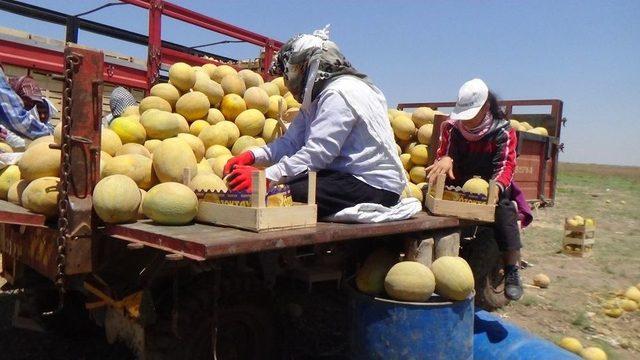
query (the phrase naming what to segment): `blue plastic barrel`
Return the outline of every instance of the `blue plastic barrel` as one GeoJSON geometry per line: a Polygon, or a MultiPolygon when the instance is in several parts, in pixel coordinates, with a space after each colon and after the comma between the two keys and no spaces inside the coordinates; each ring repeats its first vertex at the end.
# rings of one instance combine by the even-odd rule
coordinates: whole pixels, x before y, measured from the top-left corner
{"type": "Polygon", "coordinates": [[[351,358],[359,360],[386,359],[421,359],[462,360],[473,359],[473,330],[474,314],[473,297],[463,301],[451,302],[435,296],[426,303],[416,303],[402,302],[368,296],[350,288],[351,327],[350,332],[351,358]]]}
{"type": "Polygon", "coordinates": [[[581,359],[578,356],[559,347],[549,341],[543,340],[509,322],[505,321],[499,317],[484,311],[477,311],[475,318],[473,349],[474,359],[479,360],[485,359],[498,360],[540,360],[544,359],[563,360],[581,359]]]}

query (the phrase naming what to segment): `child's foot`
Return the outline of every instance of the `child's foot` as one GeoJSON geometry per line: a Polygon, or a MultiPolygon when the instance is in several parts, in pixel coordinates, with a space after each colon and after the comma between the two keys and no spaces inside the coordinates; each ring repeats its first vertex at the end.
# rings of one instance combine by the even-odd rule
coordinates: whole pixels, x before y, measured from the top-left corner
{"type": "Polygon", "coordinates": [[[509,299],[515,301],[519,300],[523,296],[523,292],[522,283],[517,269],[507,269],[505,279],[505,296],[509,299]]]}

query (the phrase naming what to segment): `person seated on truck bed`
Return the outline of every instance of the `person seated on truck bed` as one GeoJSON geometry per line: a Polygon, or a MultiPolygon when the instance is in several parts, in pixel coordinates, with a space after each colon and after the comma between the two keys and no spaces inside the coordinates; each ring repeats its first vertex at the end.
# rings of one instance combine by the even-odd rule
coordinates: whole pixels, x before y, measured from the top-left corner
{"type": "Polygon", "coordinates": [[[383,94],[365,75],[357,71],[343,55],[336,44],[328,39],[328,27],[315,33],[295,36],[282,46],[276,57],[271,69],[272,75],[283,75],[285,84],[297,101],[302,102],[301,110],[284,135],[263,147],[250,150],[230,159],[225,166],[224,172],[231,190],[251,190],[251,172],[255,170],[254,166],[266,166],[266,178],[271,182],[282,182],[289,184],[294,202],[307,202],[308,179],[305,174],[308,170],[317,171],[316,201],[320,218],[334,214],[339,211],[363,203],[376,203],[388,207],[396,205],[406,184],[404,171],[399,158],[387,114],[387,104],[383,94]]]}
{"type": "Polygon", "coordinates": [[[460,88],[456,105],[448,120],[442,124],[436,162],[427,168],[429,182],[433,183],[438,174],[448,174],[448,185],[461,186],[476,174],[486,180],[494,180],[499,189],[499,199],[496,207],[494,229],[495,237],[503,256],[505,267],[505,294],[509,299],[518,300],[523,294],[522,286],[518,271],[520,256],[521,242],[518,224],[518,210],[512,202],[512,184],[516,161],[516,152],[517,140],[516,135],[499,106],[496,97],[482,80],[474,79],[467,82],[460,88]]]}
{"type": "Polygon", "coordinates": [[[56,110],[43,96],[39,87],[33,78],[26,76],[6,78],[3,67],[0,64],[0,127],[7,131],[7,141],[12,148],[24,148],[25,142],[21,137],[33,140],[39,137],[50,135],[53,133],[53,127],[49,122],[51,113],[56,110]]]}

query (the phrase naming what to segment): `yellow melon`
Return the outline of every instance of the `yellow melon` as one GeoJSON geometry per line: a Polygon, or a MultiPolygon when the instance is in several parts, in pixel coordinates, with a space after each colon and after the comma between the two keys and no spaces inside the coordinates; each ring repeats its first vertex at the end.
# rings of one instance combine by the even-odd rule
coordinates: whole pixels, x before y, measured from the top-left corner
{"type": "Polygon", "coordinates": [[[7,201],[17,205],[22,205],[22,199],[21,201],[22,194],[29,183],[29,181],[23,179],[13,183],[8,189],[7,194],[7,201]]]}
{"type": "Polygon", "coordinates": [[[261,136],[267,144],[279,137],[280,133],[280,127],[277,120],[271,118],[265,119],[263,130],[261,136]]]}
{"type": "Polygon", "coordinates": [[[175,182],[166,182],[155,186],[148,191],[143,202],[143,211],[144,215],[158,224],[169,225],[182,225],[190,223],[196,216],[198,209],[198,200],[194,192],[188,186],[175,182]]]}
{"type": "Polygon", "coordinates": [[[637,302],[629,299],[623,299],[620,304],[621,309],[625,310],[623,311],[632,312],[638,310],[638,308],[639,306],[637,302]]]}
{"type": "Polygon", "coordinates": [[[163,140],[156,139],[153,139],[145,141],[144,145],[152,155],[155,149],[162,141],[163,140]]]}
{"type": "Polygon", "coordinates": [[[410,150],[411,160],[412,163],[418,165],[423,165],[421,166],[427,165],[428,161],[428,155],[429,157],[427,145],[419,144],[417,145],[416,145],[410,150]]]}
{"type": "Polygon", "coordinates": [[[547,288],[549,285],[551,281],[549,277],[545,274],[541,273],[534,275],[533,281],[534,285],[535,285],[541,288],[547,288]]]}
{"type": "Polygon", "coordinates": [[[266,145],[266,141],[263,138],[259,137],[257,138],[255,138],[255,146],[258,147],[262,147],[266,145]]]}
{"type": "Polygon", "coordinates": [[[421,166],[415,166],[410,169],[409,173],[410,181],[416,184],[418,183],[425,182],[426,178],[426,172],[425,167],[421,166]]]}
{"type": "Polygon", "coordinates": [[[395,135],[398,139],[403,140],[410,140],[414,135],[416,131],[416,127],[409,117],[403,115],[399,115],[391,120],[391,124],[395,135]]]}
{"type": "Polygon", "coordinates": [[[223,178],[223,173],[224,167],[228,161],[228,160],[232,158],[233,156],[229,154],[224,154],[214,158],[208,159],[209,164],[210,164],[213,171],[216,175],[222,178],[223,178]]]}
{"type": "Polygon", "coordinates": [[[21,176],[19,167],[16,165],[10,165],[0,170],[0,199],[6,200],[9,189],[12,185],[20,180],[21,176]]]}
{"type": "Polygon", "coordinates": [[[547,129],[543,127],[538,127],[528,130],[527,131],[527,132],[536,134],[544,136],[548,136],[549,135],[547,129]]]}
{"type": "Polygon", "coordinates": [[[116,153],[119,148],[123,145],[121,140],[117,134],[113,130],[106,128],[102,128],[101,133],[101,150],[112,156],[116,153]]]}
{"type": "Polygon", "coordinates": [[[198,91],[192,91],[181,96],[176,103],[176,112],[185,117],[189,121],[194,121],[202,118],[207,115],[210,107],[209,100],[206,95],[198,91]]]}
{"type": "Polygon", "coordinates": [[[285,100],[287,107],[287,109],[295,108],[299,108],[302,106],[301,105],[293,96],[290,92],[287,92],[283,97],[284,101],[285,100]]]}
{"type": "Polygon", "coordinates": [[[217,65],[211,63],[207,63],[207,64],[202,65],[202,70],[208,74],[209,78],[213,78],[213,74],[214,74],[217,67],[217,65]]]}
{"type": "Polygon", "coordinates": [[[61,144],[62,128],[62,121],[61,121],[55,126],[53,134],[54,139],[54,143],[59,144],[61,144]]]}
{"type": "Polygon", "coordinates": [[[182,129],[181,122],[177,116],[170,112],[155,110],[144,113],[141,117],[140,123],[142,124],[145,129],[149,139],[158,139],[162,140],[168,138],[176,136],[182,129]]]}
{"type": "Polygon", "coordinates": [[[533,128],[529,123],[525,121],[526,122],[520,122],[520,124],[524,129],[526,131],[533,129],[533,128]]]}
{"type": "Polygon", "coordinates": [[[212,76],[211,79],[219,83],[223,80],[222,79],[228,75],[235,74],[237,75],[237,71],[232,67],[228,65],[219,65],[214,71],[212,76]]]}
{"type": "Polygon", "coordinates": [[[218,107],[224,95],[224,91],[221,85],[214,81],[208,78],[203,78],[197,80],[194,86],[193,90],[198,91],[206,95],[211,106],[218,107]]]}
{"type": "Polygon", "coordinates": [[[225,120],[225,118],[221,111],[215,108],[210,108],[207,115],[207,117],[202,119],[206,121],[210,124],[213,125],[225,120]]]}
{"type": "Polygon", "coordinates": [[[258,74],[248,69],[243,69],[238,72],[238,74],[243,80],[247,89],[251,88],[252,87],[257,87],[264,83],[264,81],[262,77],[258,74]]]}
{"type": "Polygon", "coordinates": [[[418,262],[410,261],[403,261],[396,264],[390,269],[385,278],[384,287],[388,295],[394,300],[414,302],[424,302],[430,298],[436,286],[434,275],[428,267],[418,262]]]}
{"type": "Polygon", "coordinates": [[[113,158],[112,156],[107,153],[103,151],[101,151],[100,156],[100,177],[102,177],[102,175],[105,165],[107,161],[113,158]]]}
{"type": "Polygon", "coordinates": [[[214,145],[218,145],[227,146],[229,139],[229,134],[224,130],[226,129],[219,127],[217,123],[216,125],[211,125],[203,129],[198,136],[202,141],[206,149],[214,145]]]}
{"type": "Polygon", "coordinates": [[[266,91],[267,93],[270,97],[276,95],[281,96],[280,93],[279,89],[277,85],[271,82],[264,82],[266,83],[260,85],[259,87],[266,91]]]}
{"type": "Polygon", "coordinates": [[[137,105],[132,105],[125,107],[125,108],[121,114],[121,116],[135,116],[139,117],[141,115],[139,111],[139,106],[137,105]]]}
{"type": "Polygon", "coordinates": [[[418,141],[422,144],[428,145],[431,141],[431,139],[433,132],[433,124],[425,124],[418,129],[417,136],[418,141]]]}
{"type": "Polygon", "coordinates": [[[379,295],[384,289],[384,280],[390,268],[397,262],[398,258],[397,254],[385,248],[379,248],[368,255],[363,264],[357,271],[355,281],[357,289],[365,294],[374,295],[379,295]]]}
{"type": "Polygon", "coordinates": [[[434,274],[436,282],[436,292],[442,296],[454,300],[463,300],[469,297],[474,290],[474,280],[472,271],[469,265],[463,258],[451,256],[442,256],[434,261],[431,268],[434,274]]]}
{"type": "Polygon", "coordinates": [[[205,174],[214,174],[213,170],[209,162],[208,162],[207,158],[203,158],[197,165],[196,175],[205,174]]]}
{"type": "Polygon", "coordinates": [[[199,67],[193,67],[195,71],[196,80],[193,87],[192,86],[193,91],[197,85],[198,81],[211,80],[208,74],[199,67]]]}
{"type": "Polygon", "coordinates": [[[247,109],[255,109],[259,111],[264,114],[269,110],[269,97],[265,90],[258,87],[251,87],[246,90],[243,98],[245,102],[247,109]]]}
{"type": "Polygon", "coordinates": [[[580,353],[580,356],[585,360],[607,360],[607,354],[601,349],[597,347],[586,347],[588,348],[584,348],[580,353]]]}
{"type": "Polygon", "coordinates": [[[203,120],[197,120],[190,124],[190,126],[189,133],[195,136],[199,136],[200,132],[206,127],[210,126],[210,125],[207,121],[203,120]]]}
{"type": "Polygon", "coordinates": [[[149,96],[142,99],[139,106],[139,110],[142,115],[148,110],[153,109],[170,112],[172,111],[172,107],[170,103],[164,99],[160,97],[156,96],[149,96]]]}
{"type": "Polygon", "coordinates": [[[626,298],[634,301],[640,303],[640,290],[634,286],[630,286],[625,292],[624,295],[626,298]]]}
{"type": "Polygon", "coordinates": [[[226,146],[231,147],[240,136],[241,134],[239,129],[237,125],[230,121],[223,121],[215,125],[216,126],[227,134],[228,140],[226,146]]]}
{"type": "Polygon", "coordinates": [[[489,183],[480,177],[475,175],[474,177],[466,181],[462,187],[463,191],[475,194],[479,194],[487,196],[489,188],[489,183]]]}
{"type": "Polygon", "coordinates": [[[226,154],[231,155],[231,151],[226,147],[221,145],[213,145],[206,149],[205,158],[208,159],[215,158],[221,155],[225,155],[226,154]]]}
{"type": "Polygon", "coordinates": [[[11,146],[4,142],[0,142],[0,153],[13,153],[13,148],[12,150],[11,146]]]}
{"type": "Polygon", "coordinates": [[[433,109],[426,107],[419,107],[412,113],[411,119],[414,123],[417,129],[427,124],[433,124],[434,118],[435,113],[433,109]]]}
{"type": "Polygon", "coordinates": [[[576,354],[580,354],[580,353],[583,349],[583,347],[579,340],[575,338],[571,337],[563,337],[557,344],[561,347],[567,350],[576,354]]]}
{"type": "Polygon", "coordinates": [[[201,161],[204,156],[205,150],[204,143],[198,137],[191,134],[181,133],[176,137],[183,139],[188,143],[192,150],[196,158],[196,161],[201,161]]]}
{"type": "Polygon", "coordinates": [[[421,188],[416,184],[409,182],[407,185],[409,189],[408,195],[411,197],[415,198],[422,202],[424,200],[424,196],[421,188]]]}
{"type": "Polygon", "coordinates": [[[240,76],[236,74],[230,74],[225,76],[220,83],[225,94],[236,94],[242,97],[245,91],[246,91],[246,87],[244,82],[240,76]]]}
{"type": "Polygon", "coordinates": [[[227,187],[224,181],[218,176],[213,173],[208,174],[199,174],[194,177],[189,184],[190,188],[195,191],[227,191],[227,187]]]}
{"type": "Polygon", "coordinates": [[[133,117],[119,117],[110,122],[109,128],[115,132],[120,138],[123,144],[132,143],[143,144],[146,139],[146,131],[143,125],[139,121],[139,120],[133,117]]]}
{"type": "Polygon", "coordinates": [[[403,145],[403,149],[405,153],[409,153],[410,154],[412,149],[419,143],[415,142],[402,142],[401,145],[403,145]]]}
{"type": "Polygon", "coordinates": [[[151,152],[144,146],[137,143],[127,143],[129,144],[125,144],[116,152],[115,156],[117,156],[129,154],[136,154],[144,156],[148,158],[151,158],[151,152]]]}
{"type": "Polygon", "coordinates": [[[60,171],[61,151],[59,150],[49,148],[49,144],[43,142],[29,147],[24,153],[17,164],[19,168],[22,178],[29,180],[34,180],[38,178],[58,176],[60,171]]]}
{"type": "Polygon", "coordinates": [[[48,218],[54,217],[57,213],[58,198],[59,190],[59,178],[57,177],[45,176],[31,181],[22,192],[21,203],[25,208],[35,213],[44,215],[48,218]]]}
{"type": "Polygon", "coordinates": [[[170,66],[169,71],[169,79],[171,83],[178,89],[183,92],[187,91],[194,86],[196,80],[196,76],[195,71],[192,67],[185,63],[181,62],[177,62],[170,66]]]}
{"type": "Polygon", "coordinates": [[[188,143],[184,139],[178,138],[171,138],[164,140],[156,149],[153,158],[153,167],[158,178],[162,182],[182,182],[184,169],[191,169],[191,177],[195,176],[197,167],[197,163],[196,158],[188,143]]]}
{"type": "Polygon", "coordinates": [[[408,171],[414,166],[412,162],[411,161],[411,155],[406,153],[404,153],[400,155],[400,159],[403,165],[404,169],[408,171]]]}
{"type": "Polygon", "coordinates": [[[280,101],[283,101],[283,110],[286,110],[287,108],[286,102],[285,102],[283,97],[279,95],[273,95],[269,97],[269,103],[268,108],[266,114],[268,117],[276,119],[280,116],[279,107],[280,101]]]}
{"type": "Polygon", "coordinates": [[[281,76],[282,77],[278,77],[272,80],[271,83],[275,84],[278,88],[279,92],[280,95],[283,96],[289,91],[286,86],[284,80],[285,79],[281,76]]]}
{"type": "Polygon", "coordinates": [[[167,83],[159,83],[155,85],[150,89],[150,95],[159,97],[165,100],[174,108],[177,101],[180,97],[180,93],[178,89],[174,85],[167,83]]]}
{"type": "Polygon", "coordinates": [[[235,123],[240,131],[241,135],[257,136],[257,135],[261,134],[264,127],[265,119],[263,113],[258,110],[254,109],[248,109],[243,112],[236,117],[235,123]]]}
{"type": "Polygon", "coordinates": [[[124,155],[116,156],[111,159],[107,160],[102,171],[102,178],[117,174],[126,176],[132,179],[140,188],[147,190],[158,182],[152,167],[152,161],[150,158],[137,154],[126,154],[124,155]]]}
{"type": "Polygon", "coordinates": [[[247,135],[242,135],[244,136],[239,137],[237,141],[233,144],[231,151],[232,155],[236,156],[240,154],[249,149],[256,147],[256,143],[255,139],[251,136],[247,135]]]}
{"type": "Polygon", "coordinates": [[[220,109],[226,120],[230,121],[234,121],[239,114],[246,110],[246,105],[243,98],[236,94],[226,94],[223,99],[220,106],[220,109]]]}
{"type": "Polygon", "coordinates": [[[509,122],[511,127],[515,129],[518,128],[522,127],[521,126],[519,121],[514,119],[510,119],[509,122]]]}
{"type": "Polygon", "coordinates": [[[124,175],[111,175],[100,180],[96,185],[93,192],[93,206],[96,213],[105,223],[123,223],[135,221],[138,217],[138,211],[141,201],[141,194],[136,183],[130,178],[124,175]]]}
{"type": "Polygon", "coordinates": [[[47,136],[43,136],[36,139],[27,145],[26,149],[37,145],[43,143],[49,144],[56,143],[53,135],[49,135],[47,136]]]}
{"type": "Polygon", "coordinates": [[[290,108],[292,109],[287,109],[284,115],[282,120],[287,123],[289,123],[295,120],[299,113],[299,108],[290,108]]]}
{"type": "Polygon", "coordinates": [[[396,109],[389,108],[387,111],[388,112],[388,116],[390,120],[401,113],[401,111],[396,109]]]}
{"type": "Polygon", "coordinates": [[[173,113],[173,114],[176,118],[178,121],[178,133],[189,133],[190,130],[190,126],[186,119],[181,115],[177,113],[173,113]]]}

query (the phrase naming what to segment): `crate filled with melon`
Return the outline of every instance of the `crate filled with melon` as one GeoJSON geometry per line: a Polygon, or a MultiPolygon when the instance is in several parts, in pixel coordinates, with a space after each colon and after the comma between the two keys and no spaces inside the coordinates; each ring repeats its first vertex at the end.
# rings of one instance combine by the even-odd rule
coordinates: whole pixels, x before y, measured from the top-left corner
{"type": "MultiPolygon", "coordinates": [[[[223,167],[231,157],[251,148],[262,146],[281,136],[297,113],[300,105],[286,88],[282,76],[266,82],[260,74],[247,69],[239,71],[228,65],[206,64],[200,67],[176,62],[169,68],[169,82],[157,84],[150,89],[150,94],[137,105],[126,108],[122,114],[101,130],[100,180],[94,189],[93,198],[95,212],[106,223],[125,223],[147,218],[158,224],[181,225],[192,223],[198,212],[198,200],[194,190],[213,191],[228,191],[223,176],[223,167]],[[189,179],[184,179],[185,169],[188,169],[189,179]]],[[[60,144],[61,128],[60,123],[52,136],[41,137],[31,143],[16,163],[3,169],[0,174],[0,197],[51,219],[56,218],[61,151],[51,148],[50,144],[60,144]]]]}
{"type": "Polygon", "coordinates": [[[365,260],[356,272],[355,285],[358,291],[371,296],[406,302],[450,301],[461,301],[469,299],[474,294],[474,280],[473,273],[469,265],[463,258],[451,256],[441,256],[428,266],[416,261],[401,261],[402,255],[388,248],[382,247],[373,251],[365,260]]]}

